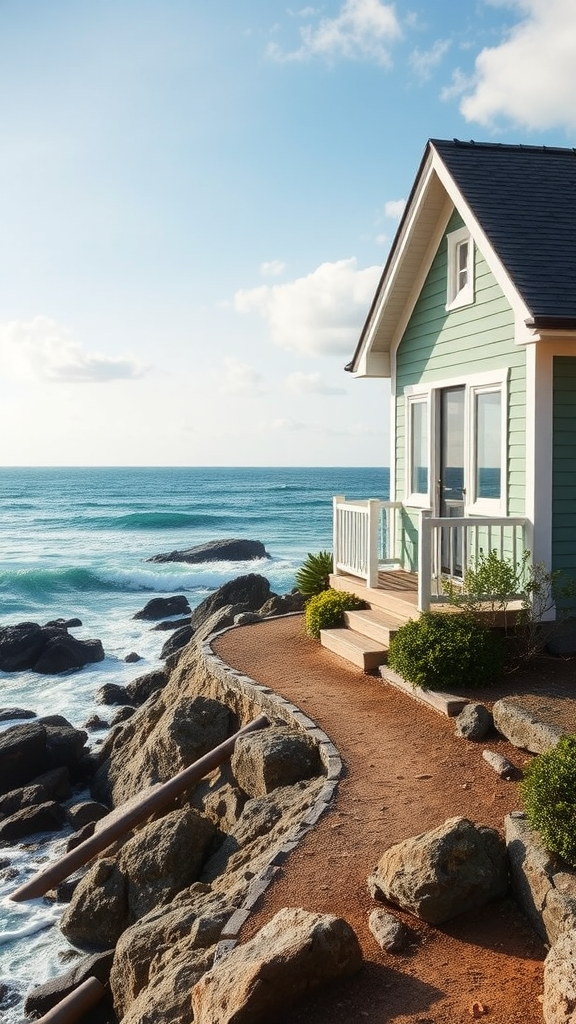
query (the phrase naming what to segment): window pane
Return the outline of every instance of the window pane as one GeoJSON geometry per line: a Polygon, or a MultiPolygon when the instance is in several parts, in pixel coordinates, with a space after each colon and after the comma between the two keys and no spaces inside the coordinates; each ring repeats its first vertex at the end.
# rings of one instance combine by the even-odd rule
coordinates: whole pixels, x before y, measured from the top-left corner
{"type": "Polygon", "coordinates": [[[456,254],[457,258],[456,276],[457,286],[457,292],[459,292],[466,286],[468,279],[468,252],[469,244],[467,240],[458,245],[456,254]]]}
{"type": "Polygon", "coordinates": [[[428,421],[427,411],[428,407],[426,402],[416,402],[411,404],[411,437],[412,441],[411,460],[411,493],[416,494],[427,494],[428,490],[428,421]]]}
{"type": "Polygon", "coordinates": [[[486,498],[499,499],[501,494],[501,392],[493,392],[479,393],[476,397],[476,495],[477,499],[486,498]]]}

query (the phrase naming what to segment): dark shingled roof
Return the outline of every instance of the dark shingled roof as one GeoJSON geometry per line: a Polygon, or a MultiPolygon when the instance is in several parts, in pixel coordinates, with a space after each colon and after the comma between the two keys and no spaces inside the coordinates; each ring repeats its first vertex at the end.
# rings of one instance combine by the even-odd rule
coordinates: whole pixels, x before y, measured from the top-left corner
{"type": "Polygon", "coordinates": [[[535,321],[543,326],[560,327],[562,321],[576,318],[576,149],[452,141],[431,139],[430,143],[436,149],[532,314],[535,321]]]}

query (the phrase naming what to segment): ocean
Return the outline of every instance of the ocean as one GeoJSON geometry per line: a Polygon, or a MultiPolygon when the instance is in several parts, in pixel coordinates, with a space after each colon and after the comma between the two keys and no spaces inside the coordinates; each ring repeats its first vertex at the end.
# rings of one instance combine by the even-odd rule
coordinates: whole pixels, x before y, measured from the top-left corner
{"type": "MultiPolygon", "coordinates": [[[[82,626],[72,631],[79,639],[99,638],[104,645],[105,660],[76,672],[55,676],[0,672],[0,708],[21,707],[41,715],[60,714],[80,728],[96,710],[105,718],[107,709],[95,703],[95,693],[105,683],[125,683],[160,666],[159,653],[169,634],[151,630],[150,623],[132,618],[153,596],[185,593],[192,608],[228,580],[252,571],[267,576],[274,593],[286,593],[293,587],[295,573],[308,553],[332,548],[332,496],[389,498],[389,471],[384,468],[4,468],[0,470],[0,626],[31,620],[42,624],[54,618],[80,618],[82,626]],[[271,558],[247,563],[216,562],[192,565],[148,562],[153,555],[230,537],[261,540],[271,558]],[[142,659],[131,664],[123,660],[134,651],[142,659]]],[[[16,847],[0,847],[0,1012],[4,1024],[20,1024],[24,997],[33,986],[68,970],[73,951],[56,926],[60,910],[41,899],[18,905],[7,898],[35,869],[64,850],[66,838],[35,837],[16,847]]],[[[0,731],[17,723],[0,722],[0,731]]],[[[90,744],[103,733],[91,733],[90,744]]]]}

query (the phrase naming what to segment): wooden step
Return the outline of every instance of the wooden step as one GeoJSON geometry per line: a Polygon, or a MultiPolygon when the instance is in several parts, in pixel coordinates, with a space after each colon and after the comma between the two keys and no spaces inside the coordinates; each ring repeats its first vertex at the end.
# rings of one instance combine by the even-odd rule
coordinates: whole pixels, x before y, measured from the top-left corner
{"type": "Polygon", "coordinates": [[[344,612],[344,620],[347,627],[352,630],[363,635],[368,638],[375,641],[384,648],[388,648],[391,638],[395,635],[402,621],[390,614],[386,614],[376,609],[368,608],[344,612]]]}
{"type": "Polygon", "coordinates": [[[387,650],[365,636],[350,629],[341,628],[337,629],[321,630],[320,636],[321,644],[327,649],[367,672],[375,670],[387,660],[387,650]]]}
{"type": "Polygon", "coordinates": [[[458,716],[470,699],[439,691],[427,690],[414,686],[386,665],[381,665],[379,671],[384,681],[407,694],[414,699],[421,702],[448,717],[458,716]]]}

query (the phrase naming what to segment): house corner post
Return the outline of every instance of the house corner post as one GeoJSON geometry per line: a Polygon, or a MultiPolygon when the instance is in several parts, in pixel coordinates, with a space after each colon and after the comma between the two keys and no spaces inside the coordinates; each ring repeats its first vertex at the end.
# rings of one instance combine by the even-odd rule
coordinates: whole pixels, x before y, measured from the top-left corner
{"type": "Polygon", "coordinates": [[[422,509],[419,514],[418,547],[418,611],[428,611],[430,606],[431,593],[432,545],[431,512],[422,509]]]}
{"type": "Polygon", "coordinates": [[[368,507],[368,541],[367,564],[367,584],[369,588],[377,588],[378,584],[378,566],[379,562],[378,551],[379,518],[380,510],[380,501],[377,499],[369,499],[367,503],[368,507]]]}
{"type": "Polygon", "coordinates": [[[338,564],[341,560],[340,555],[340,538],[339,521],[338,504],[345,502],[345,496],[341,495],[333,496],[333,575],[338,575],[338,564]]]}

